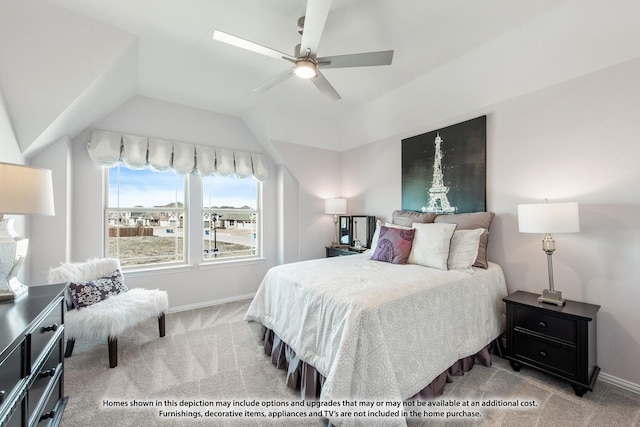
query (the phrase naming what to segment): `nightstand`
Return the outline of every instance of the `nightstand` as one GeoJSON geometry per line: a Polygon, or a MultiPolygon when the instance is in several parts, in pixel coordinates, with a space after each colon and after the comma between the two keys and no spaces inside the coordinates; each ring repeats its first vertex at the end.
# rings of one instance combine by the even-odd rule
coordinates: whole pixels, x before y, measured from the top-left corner
{"type": "Polygon", "coordinates": [[[333,247],[327,246],[329,247],[325,247],[326,251],[326,257],[346,256],[358,254],[363,252],[367,249],[357,249],[349,247],[333,247]]]}
{"type": "Polygon", "coordinates": [[[507,352],[506,357],[515,371],[519,371],[522,365],[532,367],[566,381],[572,385],[576,395],[582,396],[588,391],[592,391],[600,369],[596,363],[596,314],[601,306],[567,300],[565,305],[561,307],[538,302],[538,294],[518,291],[502,299],[506,302],[507,328],[507,352]]]}

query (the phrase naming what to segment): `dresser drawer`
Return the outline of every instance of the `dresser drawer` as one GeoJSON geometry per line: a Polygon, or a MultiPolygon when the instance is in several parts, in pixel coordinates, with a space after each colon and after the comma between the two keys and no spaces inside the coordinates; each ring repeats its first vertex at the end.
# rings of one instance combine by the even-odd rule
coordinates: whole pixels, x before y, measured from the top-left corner
{"type": "Polygon", "coordinates": [[[3,424],[3,427],[22,427],[22,407],[24,403],[20,402],[13,412],[9,417],[6,423],[7,424],[3,424]]]}
{"type": "Polygon", "coordinates": [[[0,362],[0,409],[3,409],[10,404],[12,394],[18,392],[18,386],[23,378],[22,369],[22,348],[24,343],[19,344],[21,345],[16,346],[6,358],[0,362]]]}
{"type": "Polygon", "coordinates": [[[38,323],[28,336],[30,347],[29,357],[27,367],[29,375],[32,371],[32,369],[46,348],[58,335],[56,332],[62,327],[63,311],[62,299],[60,298],[48,313],[47,313],[42,321],[38,323]]]}
{"type": "Polygon", "coordinates": [[[514,337],[515,353],[516,357],[520,359],[557,374],[572,378],[577,375],[576,368],[576,348],[569,346],[564,346],[554,342],[538,339],[534,337],[516,332],[513,336],[514,337]]]}
{"type": "Polygon", "coordinates": [[[577,338],[577,321],[571,318],[558,316],[546,311],[518,306],[514,307],[515,320],[514,327],[517,329],[521,329],[565,341],[575,345],[577,338]]]}
{"type": "Polygon", "coordinates": [[[63,367],[61,354],[62,342],[60,338],[53,350],[49,355],[45,362],[34,376],[33,382],[28,390],[27,402],[28,412],[28,417],[31,418],[44,397],[47,391],[53,387],[52,383],[59,379],[63,367]]]}
{"type": "Polygon", "coordinates": [[[61,398],[62,394],[62,380],[59,376],[54,386],[52,392],[44,406],[42,411],[32,421],[32,426],[45,427],[43,426],[57,425],[62,417],[62,413],[66,404],[66,398],[61,398]]]}

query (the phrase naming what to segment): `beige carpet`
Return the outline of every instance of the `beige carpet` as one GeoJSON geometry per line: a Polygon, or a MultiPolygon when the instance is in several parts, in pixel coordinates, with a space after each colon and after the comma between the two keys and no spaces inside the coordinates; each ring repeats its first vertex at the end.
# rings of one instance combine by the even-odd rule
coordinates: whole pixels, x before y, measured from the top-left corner
{"type": "MultiPolygon", "coordinates": [[[[197,404],[216,401],[299,402],[299,395],[285,386],[283,372],[274,368],[242,319],[249,302],[243,301],[167,315],[167,337],[158,338],[157,322],[150,321],[119,339],[119,365],[113,369],[109,369],[106,343],[77,343],[73,356],[66,359],[65,392],[69,399],[61,424],[66,427],[139,426],[326,426],[326,420],[321,418],[282,418],[275,421],[265,418],[204,418],[205,411],[219,411],[224,408],[179,406],[181,401],[197,404]],[[174,417],[176,411],[201,412],[203,418],[174,417]]],[[[570,386],[543,374],[524,368],[519,373],[513,372],[506,361],[496,357],[491,368],[477,366],[471,371],[448,385],[441,400],[459,402],[515,402],[536,401],[537,407],[531,408],[459,407],[455,411],[480,412],[480,417],[447,419],[437,417],[408,419],[408,426],[521,426],[525,427],[562,426],[640,426],[640,396],[598,380],[594,392],[589,392],[582,398],[577,397],[570,386]]],[[[426,411],[446,411],[447,407],[413,408],[422,415],[426,411]]],[[[265,408],[236,408],[238,413],[247,410],[268,412],[265,408]]],[[[303,408],[306,414],[315,409],[303,408]]]]}

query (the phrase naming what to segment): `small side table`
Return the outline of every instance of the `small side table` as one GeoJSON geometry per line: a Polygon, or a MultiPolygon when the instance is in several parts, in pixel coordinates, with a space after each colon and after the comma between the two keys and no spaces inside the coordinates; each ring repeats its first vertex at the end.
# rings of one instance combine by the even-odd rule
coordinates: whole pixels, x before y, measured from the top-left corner
{"type": "Polygon", "coordinates": [[[597,365],[596,350],[596,314],[601,306],[568,300],[564,306],[560,307],[538,302],[538,294],[518,291],[502,299],[506,302],[507,328],[507,352],[506,357],[515,371],[519,371],[522,365],[529,366],[566,381],[572,385],[576,395],[581,397],[588,391],[592,391],[600,369],[597,365]]]}
{"type": "Polygon", "coordinates": [[[363,252],[367,249],[358,249],[350,247],[334,247],[329,246],[325,247],[326,251],[326,257],[346,256],[358,254],[363,252]]]}

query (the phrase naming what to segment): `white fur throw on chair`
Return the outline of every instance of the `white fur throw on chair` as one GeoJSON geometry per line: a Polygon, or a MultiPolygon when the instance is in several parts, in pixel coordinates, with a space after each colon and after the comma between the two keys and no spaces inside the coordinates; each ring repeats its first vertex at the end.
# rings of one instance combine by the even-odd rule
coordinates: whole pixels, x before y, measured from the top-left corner
{"type": "MultiPolygon", "coordinates": [[[[142,322],[152,318],[159,318],[160,336],[164,336],[164,315],[168,309],[168,297],[166,291],[137,288],[132,288],[125,292],[111,296],[101,301],[79,309],[73,309],[68,289],[65,293],[68,310],[65,315],[65,335],[68,340],[66,355],[70,357],[75,340],[108,340],[110,345],[110,364],[113,368],[117,363],[117,337],[130,328],[142,322]]],[[[77,283],[91,281],[113,274],[115,270],[120,270],[120,265],[117,259],[108,258],[106,259],[95,259],[82,263],[66,263],[49,271],[48,283],[57,283],[72,282],[77,283]]]]}

